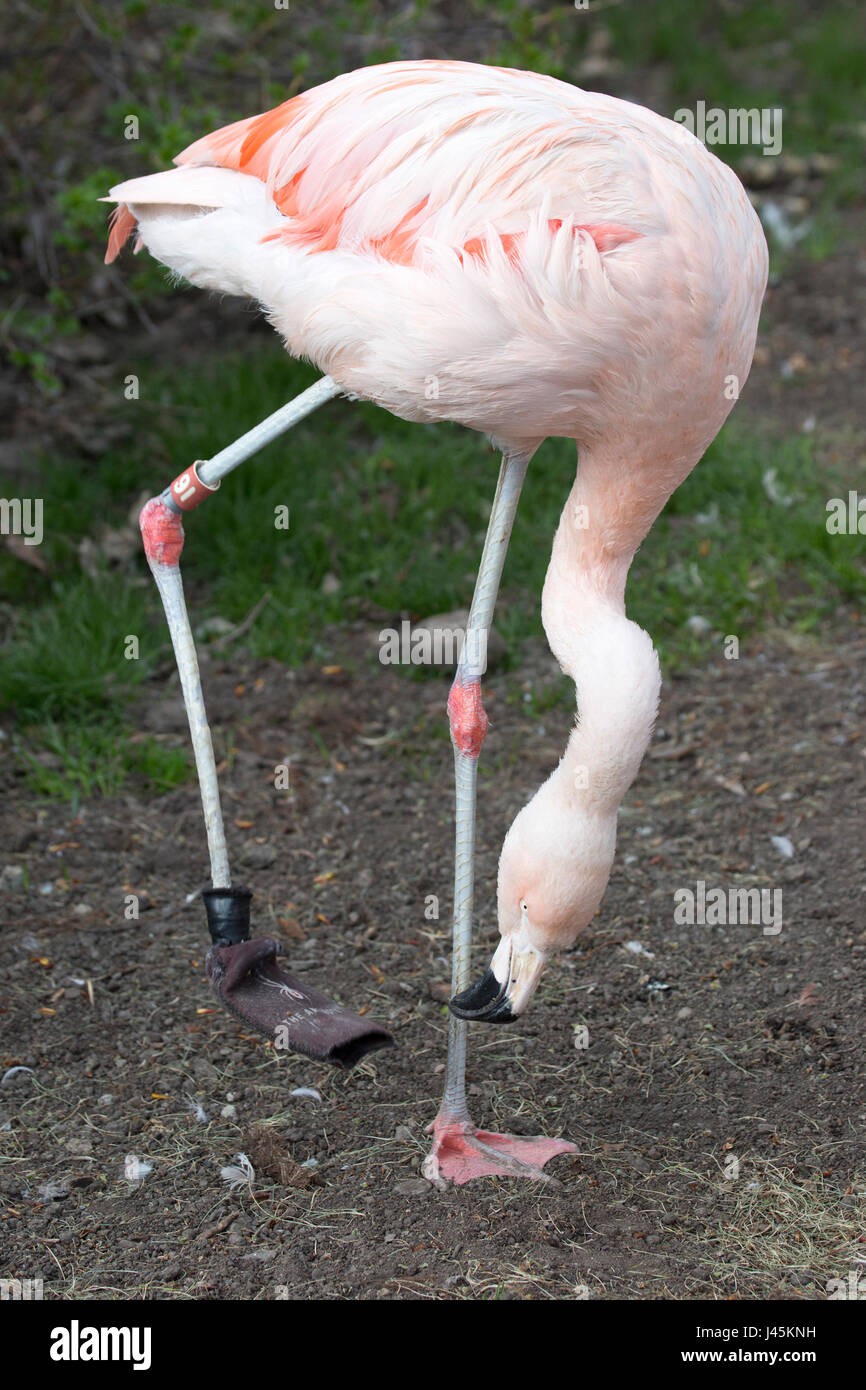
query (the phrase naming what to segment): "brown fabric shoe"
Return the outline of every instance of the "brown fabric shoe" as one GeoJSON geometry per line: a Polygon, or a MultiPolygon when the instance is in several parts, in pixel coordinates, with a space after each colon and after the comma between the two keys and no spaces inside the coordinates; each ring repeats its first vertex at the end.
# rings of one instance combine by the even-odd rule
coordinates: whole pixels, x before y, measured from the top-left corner
{"type": "Polygon", "coordinates": [[[236,1017],[273,1039],[277,1048],[298,1052],[342,1069],[350,1069],[371,1051],[394,1045],[392,1036],[381,1027],[352,1013],[284,970],[278,960],[278,943],[271,938],[261,936],[232,944],[212,946],[206,958],[206,971],[216,996],[236,1017]]]}

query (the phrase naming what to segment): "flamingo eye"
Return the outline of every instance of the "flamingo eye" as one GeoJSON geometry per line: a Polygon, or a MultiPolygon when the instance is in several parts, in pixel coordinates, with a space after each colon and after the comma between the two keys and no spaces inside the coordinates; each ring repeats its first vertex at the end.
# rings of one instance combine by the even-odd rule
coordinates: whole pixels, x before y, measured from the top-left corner
{"type": "Polygon", "coordinates": [[[522,912],[528,913],[528,904],[523,898],[520,902],[520,908],[522,912]]]}

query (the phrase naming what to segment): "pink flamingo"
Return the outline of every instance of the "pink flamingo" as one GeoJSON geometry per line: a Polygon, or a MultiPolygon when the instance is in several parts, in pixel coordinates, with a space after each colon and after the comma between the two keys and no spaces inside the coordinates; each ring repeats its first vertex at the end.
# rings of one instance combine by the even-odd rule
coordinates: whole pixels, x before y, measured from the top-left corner
{"type": "MultiPolygon", "coordinates": [[[[661,677],[651,638],[624,614],[624,590],[631,559],[670,494],[690,472],[720,428],[750,369],[767,269],[767,249],[758,219],[735,175],[683,128],[645,109],[535,74],[458,62],[394,62],[345,74],[274,109],[207,135],[177,157],[180,168],[119,184],[107,258],[113,260],[130,232],[171,270],[198,286],[257,299],[293,355],[311,358],[328,376],[274,419],[273,434],[338,391],[372,401],[411,421],[453,420],[489,435],[502,451],[502,464],[461,658],[448,703],[457,784],[453,981],[446,1086],[423,1171],[436,1184],[500,1172],[543,1178],[546,1160],[573,1147],[564,1141],[492,1134],[474,1127],[465,1098],[466,1020],[509,1021],[524,1012],[551,955],[570,947],[599,907],[612,868],[618,806],[639,768],[657,713],[661,677]],[[526,465],[549,434],[576,440],[580,465],[557,530],[542,598],[542,618],[551,649],[577,688],[579,716],[558,766],[514,820],[503,845],[498,874],[499,943],[485,976],[469,985],[476,765],[488,722],[480,699],[485,643],[526,465]]],[[[256,438],[183,476],[194,500],[257,445],[256,438]]],[[[166,493],[156,506],[162,544],[175,522],[176,503],[166,493]]]]}

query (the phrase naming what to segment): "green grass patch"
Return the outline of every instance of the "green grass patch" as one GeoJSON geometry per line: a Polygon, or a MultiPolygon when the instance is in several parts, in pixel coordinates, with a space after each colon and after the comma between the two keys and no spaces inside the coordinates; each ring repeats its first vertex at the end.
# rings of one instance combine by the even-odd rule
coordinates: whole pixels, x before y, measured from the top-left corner
{"type": "Polygon", "coordinates": [[[156,794],[166,792],[186,781],[192,773],[192,758],[185,750],[167,747],[154,737],[137,738],[130,743],[130,731],[119,718],[101,717],[82,724],[49,722],[29,731],[12,745],[35,795],[54,801],[71,801],[75,807],[84,797],[116,795],[131,776],[140,782],[144,790],[156,794]]]}
{"type": "MultiPolygon", "coordinates": [[[[762,0],[707,7],[685,0],[542,6],[522,0],[467,0],[446,31],[428,0],[406,7],[353,0],[326,17],[303,5],[284,11],[227,0],[218,14],[179,0],[90,0],[72,25],[63,7],[23,7],[0,91],[27,136],[15,139],[3,216],[16,282],[2,337],[10,362],[49,396],[61,393],[69,368],[61,351],[83,328],[96,333],[107,210],[97,199],[114,181],[167,166],[176,151],[207,130],[270,106],[359,62],[379,63],[405,55],[407,35],[422,52],[440,53],[453,38],[462,57],[531,69],[593,86],[580,70],[594,43],[613,65],[612,89],[652,97],[669,116],[678,106],[783,107],[786,153],[831,152],[839,166],[826,176],[803,245],[813,256],[827,256],[839,241],[842,210],[861,196],[862,131],[856,120],[866,94],[866,38],[853,0],[826,7],[762,0]],[[75,122],[97,82],[93,120],[75,122]],[[48,216],[43,238],[33,234],[32,207],[48,216]],[[138,120],[137,138],[127,138],[127,117],[138,120]],[[83,45],[93,64],[76,62],[83,45]]],[[[142,397],[122,407],[134,420],[134,447],[108,448],[98,462],[71,457],[42,459],[37,484],[45,505],[44,575],[0,550],[0,719],[36,792],[54,798],[114,792],[131,776],[158,791],[189,775],[189,759],[155,739],[130,742],[132,700],[169,653],[162,615],[142,558],[94,579],[82,576],[76,547],[103,524],[120,525],[143,485],[157,490],[191,460],[216,450],[314,379],[262,336],[243,360],[215,355],[205,368],[185,356],[182,371],[135,361],[142,397]],[[138,637],[138,658],[128,659],[128,637],[138,637]]],[[[457,428],[409,426],[372,407],[335,402],[243,467],[189,524],[184,571],[195,623],[215,614],[240,623],[266,591],[271,596],[244,640],[252,655],[295,663],[328,655],[327,626],[375,604],[390,612],[421,616],[468,603],[499,463],[481,439],[457,428]],[[290,508],[288,531],[273,524],[279,507],[290,508]],[[336,595],[322,589],[331,573],[340,581],[336,595]]],[[[635,560],[628,590],[629,612],[653,634],[668,670],[705,660],[714,638],[689,632],[688,618],[704,616],[713,632],[747,639],[766,623],[816,630],[840,605],[864,599],[863,538],[827,536],[825,502],[859,481],[822,465],[819,440],[758,435],[737,415],[671,502],[635,560]]],[[[549,440],[532,464],[505,573],[497,624],[517,665],[523,639],[540,631],[540,594],[555,526],[574,474],[574,445],[549,440]]],[[[113,270],[144,315],[174,290],[158,265],[144,257],[113,270]]],[[[572,694],[565,683],[532,696],[539,708],[572,694]]],[[[736,165],[749,150],[718,145],[714,152],[736,165]]]]}
{"type": "MultiPolygon", "coordinates": [[[[218,496],[188,519],[184,571],[194,626],[212,614],[240,623],[266,591],[272,595],[243,641],[252,655],[296,663],[333,655],[327,628],[373,603],[392,614],[418,617],[468,604],[498,470],[498,458],[481,438],[454,426],[412,426],[368,405],[334,401],[226,480],[218,496]],[[336,595],[322,591],[326,574],[340,581],[336,595]],[[274,524],[288,507],[288,530],[274,524]]],[[[10,556],[0,559],[0,573],[27,585],[28,606],[6,605],[11,621],[0,654],[0,706],[19,731],[25,766],[36,790],[51,797],[113,791],[132,773],[157,790],[177,784],[190,765],[158,745],[128,744],[128,705],[156,665],[170,656],[162,615],[143,557],[95,580],[81,576],[75,546],[94,520],[120,525],[142,485],[158,490],[192,458],[206,457],[307,385],[314,374],[268,345],[242,358],[215,359],[169,378],[164,368],[141,366],[142,398],[123,407],[138,412],[136,448],[109,452],[97,468],[74,459],[45,459],[40,477],[51,577],[29,572],[10,556]],[[40,747],[60,761],[46,768],[33,761],[40,747]],[[128,659],[131,637],[138,640],[138,659],[128,659]]],[[[856,481],[819,466],[813,436],[772,440],[739,418],[731,422],[669,504],[635,559],[627,594],[629,614],[653,635],[668,670],[705,660],[715,638],[690,632],[687,619],[699,614],[717,635],[735,634],[744,642],[767,622],[812,631],[841,605],[866,598],[863,537],[829,536],[825,527],[827,497],[844,494],[856,481]]],[[[543,446],[531,466],[503,579],[503,598],[496,621],[516,665],[524,638],[540,633],[540,596],[556,523],[573,481],[576,457],[572,442],[552,439],[543,446]]]]}
{"type": "Polygon", "coordinates": [[[147,652],[142,660],[127,660],[124,654],[127,636],[140,634],[146,622],[146,590],[107,574],[102,581],[85,578],[73,571],[44,588],[41,602],[26,609],[3,648],[0,670],[0,707],[12,712],[21,725],[43,719],[77,722],[107,714],[124,701],[146,676],[150,665],[147,652]]]}

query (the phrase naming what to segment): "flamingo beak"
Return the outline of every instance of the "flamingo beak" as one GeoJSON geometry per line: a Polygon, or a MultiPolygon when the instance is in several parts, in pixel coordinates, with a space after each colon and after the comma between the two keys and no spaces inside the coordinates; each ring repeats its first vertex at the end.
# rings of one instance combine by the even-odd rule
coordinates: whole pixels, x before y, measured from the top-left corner
{"type": "Polygon", "coordinates": [[[467,1020],[500,1023],[513,1022],[527,1009],[548,959],[526,942],[509,936],[502,938],[489,967],[480,980],[450,1000],[449,1008],[456,1017],[467,1020]]]}

